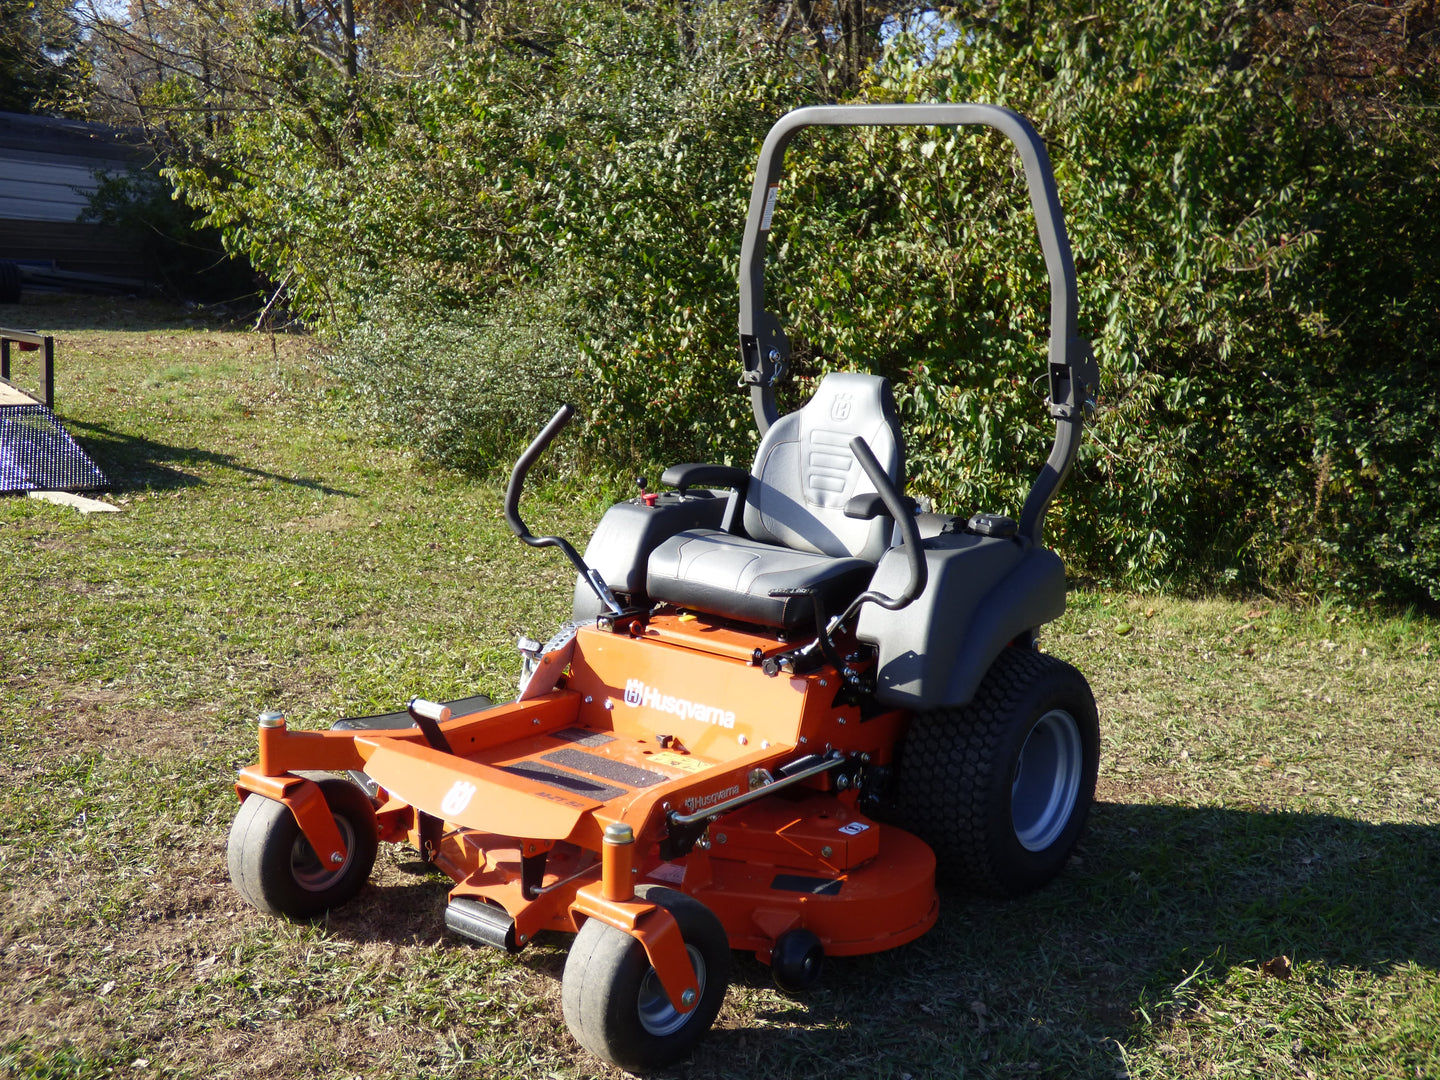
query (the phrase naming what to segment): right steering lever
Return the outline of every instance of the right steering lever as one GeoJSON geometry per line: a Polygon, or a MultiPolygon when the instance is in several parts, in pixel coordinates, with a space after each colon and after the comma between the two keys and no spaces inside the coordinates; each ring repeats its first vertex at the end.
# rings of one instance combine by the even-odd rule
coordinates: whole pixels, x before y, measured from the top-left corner
{"type": "Polygon", "coordinates": [[[885,471],[863,439],[857,435],[849,443],[850,448],[879,494],[887,510],[900,530],[910,574],[905,587],[897,598],[869,589],[858,596],[832,625],[837,626],[851,618],[865,602],[872,602],[892,611],[907,607],[924,589],[928,580],[928,568],[918,528],[913,514],[885,471]]]}
{"type": "Polygon", "coordinates": [[[864,440],[857,435],[850,442],[850,448],[876,488],[887,513],[893,518],[900,530],[910,572],[906,586],[897,598],[869,589],[855,599],[841,615],[825,619],[821,595],[813,588],[776,589],[769,592],[770,597],[810,597],[813,607],[817,631],[815,641],[796,650],[766,659],[762,666],[766,674],[775,676],[782,670],[799,672],[804,664],[815,662],[817,650],[852,685],[861,678],[840,655],[831,636],[857,612],[864,602],[874,602],[890,610],[898,610],[908,605],[923,591],[928,580],[928,567],[911,505],[898,491],[864,440]]]}

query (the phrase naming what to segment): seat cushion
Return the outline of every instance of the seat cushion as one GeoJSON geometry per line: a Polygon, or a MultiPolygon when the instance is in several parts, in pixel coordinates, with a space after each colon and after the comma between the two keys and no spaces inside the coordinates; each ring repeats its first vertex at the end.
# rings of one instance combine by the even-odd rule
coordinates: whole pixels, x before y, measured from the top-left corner
{"type": "Polygon", "coordinates": [[[776,628],[792,629],[813,627],[813,605],[804,597],[775,598],[768,594],[774,589],[819,588],[827,616],[837,613],[867,586],[876,567],[863,559],[848,557],[839,558],[796,551],[711,529],[692,529],[678,533],[658,546],[649,558],[647,590],[651,598],[699,611],[776,628]]]}

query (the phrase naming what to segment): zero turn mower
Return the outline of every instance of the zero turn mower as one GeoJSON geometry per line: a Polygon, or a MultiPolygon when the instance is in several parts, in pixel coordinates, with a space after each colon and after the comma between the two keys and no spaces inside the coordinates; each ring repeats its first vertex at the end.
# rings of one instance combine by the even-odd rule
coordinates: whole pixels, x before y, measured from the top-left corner
{"type": "Polygon", "coordinates": [[[229,837],[229,871],[237,890],[260,910],[302,920],[349,901],[367,880],[380,840],[409,843],[453,880],[444,922],[459,936],[516,952],[546,929],[575,933],[562,982],[563,1015],[576,1039],[598,1057],[633,1071],[659,1067],[688,1053],[710,1028],[723,1002],[733,949],[754,953],[787,991],[812,984],[824,960],[896,948],[924,934],[937,919],[936,871],[986,893],[1009,896],[1040,886],[1061,870],[1084,824],[1096,781],[1099,737],[1094,699],[1080,672],[1036,648],[1037,629],[1063,612],[1067,590],[1062,559],[1042,545],[1042,518],[1074,459],[1098,372],[1088,344],[1076,336],[1076,278],[1048,157],[1033,127],[1015,112],[982,104],[819,106],[792,111],[772,128],[759,157],[742,250],[740,329],[743,376],[762,437],[752,469],[688,463],[666,470],[661,493],[645,492],[606,511],[583,557],[562,537],[532,535],[518,513],[525,474],[572,415],[563,407],[517,462],[504,500],[508,525],[526,545],[559,548],[579,571],[572,618],[546,644],[524,641],[519,695],[512,703],[411,701],[406,713],[340,721],[330,732],[290,731],[279,712],[260,716],[259,761],[238,773],[241,806],[229,837]],[[789,347],[776,318],[764,310],[763,261],[786,145],[804,126],[977,125],[996,128],[1014,142],[1023,165],[1052,290],[1048,405],[1057,437],[1018,519],[921,513],[903,494],[903,442],[888,381],[865,373],[828,374],[803,409],[779,417],[773,389],[786,372],[789,347]]]}

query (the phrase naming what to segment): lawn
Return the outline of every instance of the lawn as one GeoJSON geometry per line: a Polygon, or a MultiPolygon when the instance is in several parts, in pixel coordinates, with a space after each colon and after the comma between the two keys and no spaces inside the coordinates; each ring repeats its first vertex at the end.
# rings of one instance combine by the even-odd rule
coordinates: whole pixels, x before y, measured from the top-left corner
{"type": "MultiPolygon", "coordinates": [[[[582,1077],[611,1075],[570,1041],[558,1008],[565,939],[544,940],[515,957],[470,947],[442,930],[446,886],[404,849],[383,847],[370,887],[317,925],[290,925],[249,910],[230,889],[224,865],[235,769],[253,759],[257,712],[283,707],[294,727],[323,727],[339,715],[388,710],[407,698],[513,693],[517,633],[543,638],[568,611],[571,575],[556,553],[524,550],[504,528],[500,484],[428,469],[362,430],[347,396],[326,378],[305,338],[229,332],[152,304],[52,299],[0,308],[0,324],[57,333],[57,410],[115,484],[105,498],[124,512],[92,515],[15,496],[0,501],[0,1077],[582,1077]]],[[[1142,597],[1081,587],[1043,643],[1087,672],[1099,704],[1104,738],[1099,799],[1077,857],[1053,886],[1006,905],[945,892],[938,926],[918,942],[885,955],[831,963],[821,987],[794,1000],[774,989],[765,968],[743,955],[715,1032],[674,1077],[1437,1077],[1440,1067],[1440,626],[1433,619],[1252,599],[1142,597]]],[[[542,484],[526,504],[529,523],[582,540],[606,505],[602,491],[542,484]]]]}

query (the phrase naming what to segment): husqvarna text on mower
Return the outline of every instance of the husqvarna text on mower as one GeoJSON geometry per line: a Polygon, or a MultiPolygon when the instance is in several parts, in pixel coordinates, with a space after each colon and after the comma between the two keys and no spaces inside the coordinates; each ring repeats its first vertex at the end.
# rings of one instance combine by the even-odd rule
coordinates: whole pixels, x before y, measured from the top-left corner
{"type": "Polygon", "coordinates": [[[810,107],[785,115],[769,133],[759,160],[742,249],[740,337],[744,376],[762,438],[752,469],[686,464],[665,471],[666,493],[645,493],[606,512],[583,558],[561,537],[533,537],[518,514],[524,476],[571,415],[562,408],[517,463],[505,498],[508,523],[527,545],[559,547],[579,570],[573,618],[543,646],[526,642],[520,693],[513,703],[412,701],[406,714],[342,721],[330,732],[289,731],[278,712],[261,716],[259,762],[241,771],[228,859],[234,886],[259,909],[305,919],[349,900],[366,880],[380,840],[408,842],[454,880],[444,920],[460,936],[517,952],[545,929],[576,933],[562,980],[563,1011],[571,1032],[594,1055],[636,1071],[684,1056],[711,1026],[724,999],[732,949],[753,952],[787,990],[812,983],[823,960],[903,946],[937,919],[936,870],[986,893],[1007,895],[1038,887],[1061,869],[1079,834],[1095,789],[1098,721],[1089,687],[1077,670],[1036,649],[1037,629],[1063,612],[1066,586],[1061,559],[1042,545],[1042,520],[1075,455],[1097,367],[1076,330],[1075,274],[1048,158],[1036,131],[1016,113],[988,105],[810,107]],[[787,143],[804,126],[977,125],[995,127],[1015,144],[1024,168],[1052,290],[1048,402],[1057,438],[1018,518],[919,513],[903,494],[903,443],[888,382],[871,374],[828,374],[802,409],[779,417],[772,390],[787,368],[788,343],[763,301],[763,259],[787,143]]]}

